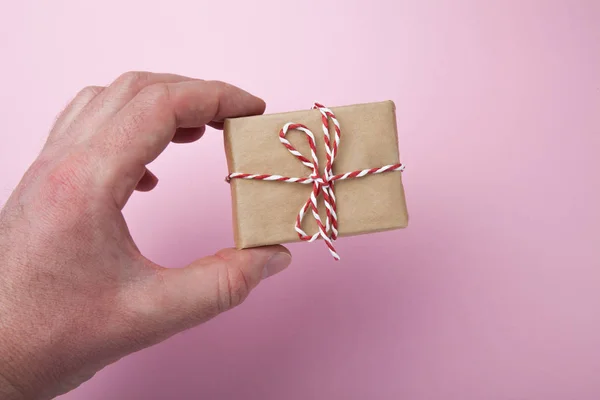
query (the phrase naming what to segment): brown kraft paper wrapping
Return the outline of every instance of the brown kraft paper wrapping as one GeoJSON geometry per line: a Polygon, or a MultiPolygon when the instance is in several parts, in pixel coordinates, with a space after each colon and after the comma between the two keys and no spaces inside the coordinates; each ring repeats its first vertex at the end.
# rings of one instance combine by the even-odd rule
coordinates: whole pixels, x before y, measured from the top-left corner
{"type": "MultiPolygon", "coordinates": [[[[308,177],[312,171],[304,165],[283,146],[278,137],[279,131],[288,122],[305,124],[315,135],[319,166],[322,172],[325,165],[326,155],[320,111],[309,110],[227,119],[224,123],[224,142],[229,172],[280,175],[294,177],[308,177]]],[[[312,184],[306,184],[238,179],[231,179],[231,186],[235,245],[238,249],[301,241],[294,227],[297,215],[312,191],[312,184]]],[[[341,129],[339,149],[333,165],[333,173],[337,174],[400,163],[395,108],[393,101],[378,102],[330,108],[338,119],[341,129]]],[[[335,193],[337,204],[338,228],[340,237],[405,228],[408,224],[408,215],[400,170],[335,182],[335,193]]],[[[304,133],[296,130],[288,132],[286,137],[299,152],[310,159],[310,148],[304,133]]],[[[302,228],[310,236],[319,230],[310,210],[303,219],[302,228]]],[[[323,223],[326,214],[321,195],[319,201],[319,209],[323,223]]]]}

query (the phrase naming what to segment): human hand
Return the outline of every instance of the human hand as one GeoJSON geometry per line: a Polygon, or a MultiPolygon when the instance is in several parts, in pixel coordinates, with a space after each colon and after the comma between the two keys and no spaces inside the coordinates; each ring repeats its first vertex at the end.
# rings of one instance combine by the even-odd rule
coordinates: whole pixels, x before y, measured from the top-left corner
{"type": "Polygon", "coordinates": [[[167,74],[126,73],[107,87],[89,87],[80,92],[58,119],[41,153],[27,172],[0,214],[0,399],[47,399],[72,390],[102,368],[126,355],[157,343],[181,331],[201,323],[241,303],[261,279],[284,269],[292,261],[288,251],[279,245],[242,251],[227,249],[199,260],[184,268],[167,270],[142,256],[130,235],[121,211],[134,190],[151,191],[158,179],[145,168],[170,142],[185,143],[200,139],[207,124],[220,129],[224,118],[264,113],[264,101],[230,85],[167,74]]]}

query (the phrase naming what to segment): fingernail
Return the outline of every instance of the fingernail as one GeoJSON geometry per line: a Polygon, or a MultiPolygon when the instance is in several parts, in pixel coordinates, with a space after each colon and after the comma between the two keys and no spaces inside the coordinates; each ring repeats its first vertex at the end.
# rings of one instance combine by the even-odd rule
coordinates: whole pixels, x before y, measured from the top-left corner
{"type": "Polygon", "coordinates": [[[263,270],[262,275],[262,280],[268,277],[276,274],[280,272],[289,266],[291,262],[291,257],[288,253],[282,252],[283,253],[278,253],[272,256],[267,262],[263,270]]]}

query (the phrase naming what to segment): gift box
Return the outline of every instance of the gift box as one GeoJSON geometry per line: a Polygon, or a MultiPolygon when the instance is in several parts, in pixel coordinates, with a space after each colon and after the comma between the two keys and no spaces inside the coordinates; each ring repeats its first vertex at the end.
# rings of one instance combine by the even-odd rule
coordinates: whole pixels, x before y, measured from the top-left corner
{"type": "Polygon", "coordinates": [[[327,108],[317,103],[310,109],[298,111],[228,119],[224,120],[224,141],[229,173],[227,178],[231,191],[235,245],[238,249],[303,241],[324,240],[334,258],[340,259],[332,244],[339,237],[378,232],[408,227],[408,215],[402,179],[403,166],[400,162],[395,107],[391,101],[327,108]]]}

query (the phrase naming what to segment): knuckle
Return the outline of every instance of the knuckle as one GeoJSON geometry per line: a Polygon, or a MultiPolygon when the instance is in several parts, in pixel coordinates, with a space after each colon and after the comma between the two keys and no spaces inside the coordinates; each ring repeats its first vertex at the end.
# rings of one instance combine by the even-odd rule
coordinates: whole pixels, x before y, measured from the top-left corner
{"type": "Polygon", "coordinates": [[[140,92],[140,96],[143,100],[152,104],[162,104],[168,102],[170,98],[170,91],[168,85],[164,83],[157,83],[144,87],[140,92]]]}
{"type": "Polygon", "coordinates": [[[249,295],[250,289],[247,278],[242,270],[238,268],[229,269],[228,277],[229,293],[229,302],[230,308],[236,307],[242,303],[249,295]]]}
{"type": "Polygon", "coordinates": [[[247,298],[251,290],[250,279],[241,268],[225,263],[219,276],[219,283],[220,287],[219,294],[219,304],[218,308],[220,313],[238,306],[247,298]]]}
{"type": "Polygon", "coordinates": [[[216,86],[214,87],[221,88],[226,88],[230,86],[228,83],[220,80],[213,80],[209,82],[211,82],[216,86]]]}
{"type": "Polygon", "coordinates": [[[88,86],[81,89],[77,95],[76,94],[76,99],[90,99],[94,97],[100,93],[103,89],[103,87],[97,86],[88,86]]]}
{"type": "Polygon", "coordinates": [[[226,92],[231,86],[231,85],[223,81],[218,80],[215,80],[211,81],[214,92],[215,95],[219,96],[226,92]]]}
{"type": "Polygon", "coordinates": [[[104,87],[94,86],[87,86],[80,90],[71,101],[68,107],[58,116],[59,121],[68,111],[73,109],[80,110],[91,101],[99,94],[103,91],[104,87]]]}
{"type": "Polygon", "coordinates": [[[148,81],[150,73],[146,72],[138,71],[129,71],[122,74],[115,80],[114,85],[119,87],[127,91],[136,92],[148,81]]]}

